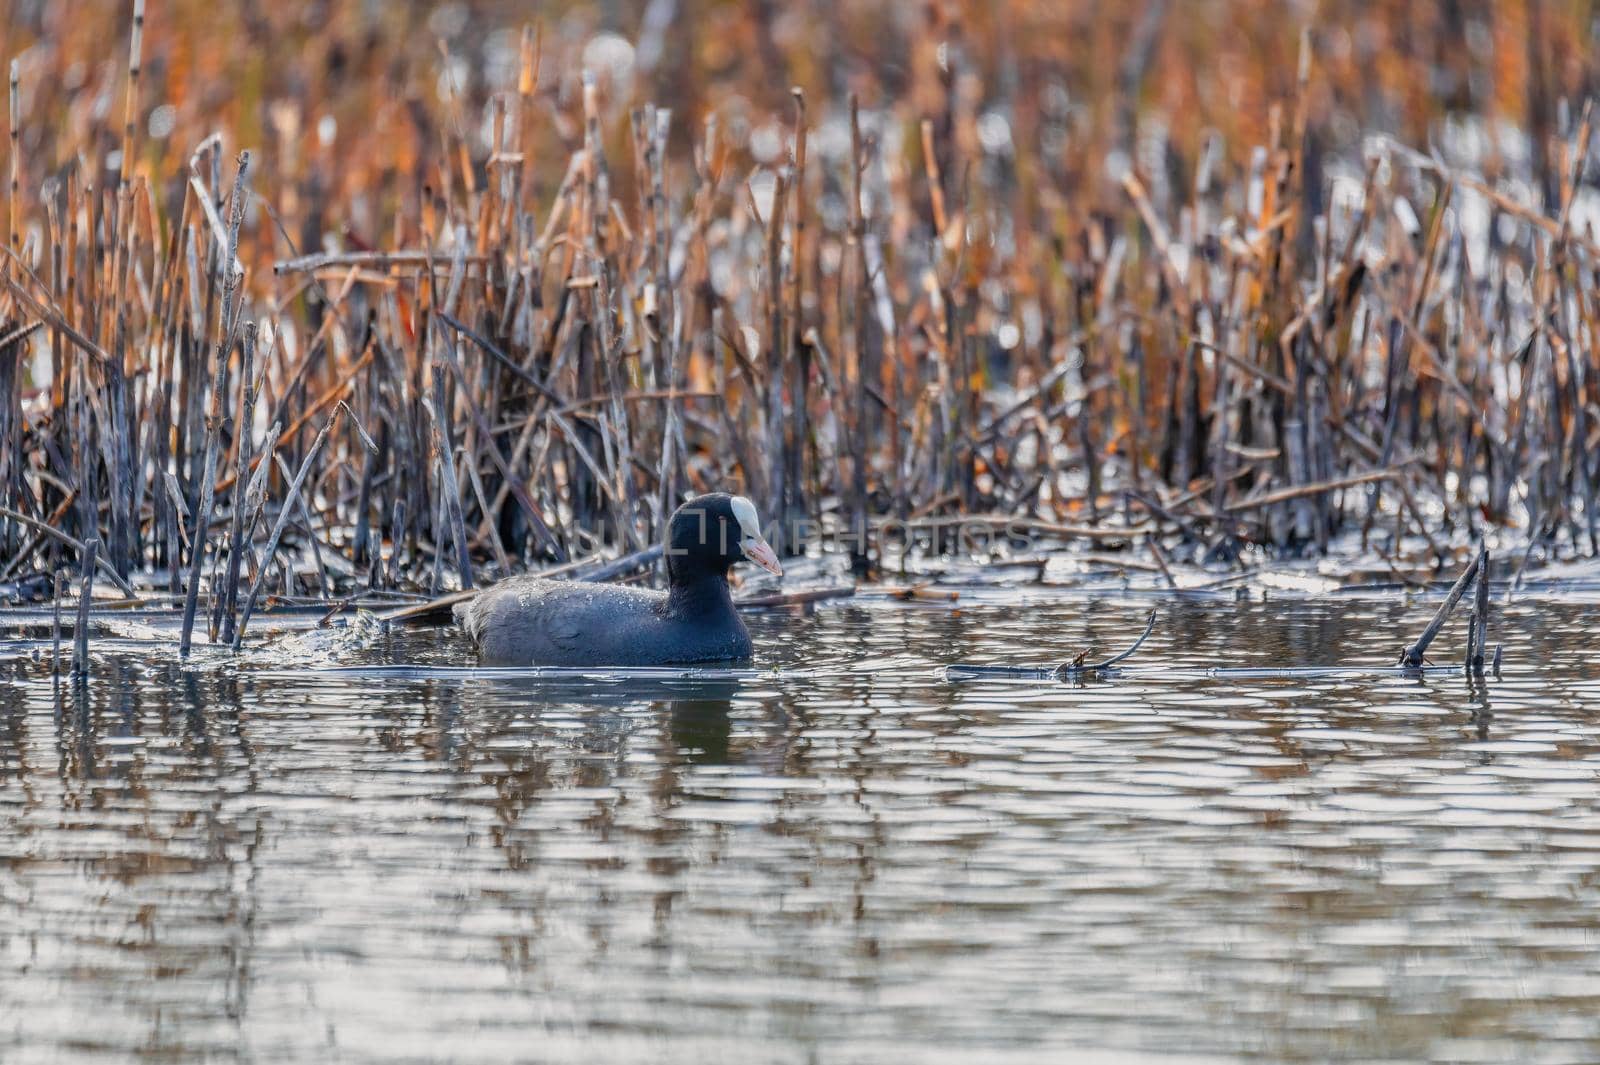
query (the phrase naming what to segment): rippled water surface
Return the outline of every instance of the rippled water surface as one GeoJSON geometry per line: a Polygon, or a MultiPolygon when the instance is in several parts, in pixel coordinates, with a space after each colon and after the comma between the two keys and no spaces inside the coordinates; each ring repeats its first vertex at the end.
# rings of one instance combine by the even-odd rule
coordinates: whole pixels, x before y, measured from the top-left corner
{"type": "MultiPolygon", "coordinates": [[[[48,670],[20,643],[0,647],[0,1061],[306,1062],[1408,1061],[1600,1062],[1600,673],[1594,639],[1600,606],[1556,599],[1499,609],[1490,636],[1505,643],[1504,678],[1475,690],[1460,676],[1207,677],[1197,667],[1391,663],[1437,601],[1326,598],[1307,600],[1046,599],[913,605],[863,601],[753,616],[757,673],[725,680],[585,680],[352,666],[461,666],[471,659],[448,629],[262,655],[179,670],[166,644],[105,640],[86,696],[54,698],[48,670]],[[1045,663],[1126,645],[1156,605],[1157,629],[1122,678],[1085,683],[947,680],[940,667],[953,662],[1045,663]]],[[[1435,648],[1454,659],[1465,623],[1456,620],[1435,648]]]]}

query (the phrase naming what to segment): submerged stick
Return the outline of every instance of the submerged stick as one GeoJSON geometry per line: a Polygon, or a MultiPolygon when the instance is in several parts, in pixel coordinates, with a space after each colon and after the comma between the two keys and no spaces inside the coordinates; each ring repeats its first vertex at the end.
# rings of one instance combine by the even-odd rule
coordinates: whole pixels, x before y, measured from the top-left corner
{"type": "MultiPolygon", "coordinates": [[[[1341,677],[1362,678],[1395,677],[1415,677],[1453,672],[1457,667],[1446,665],[1414,667],[1402,666],[1368,666],[1325,664],[1297,667],[1269,667],[1149,668],[1139,667],[1107,671],[1107,676],[1150,678],[1221,678],[1237,680],[1263,679],[1286,680],[1306,680],[1341,677]]],[[[958,663],[944,667],[944,676],[953,681],[998,679],[1047,681],[1066,679],[1084,679],[1083,675],[1061,675],[1057,669],[1043,668],[973,665],[958,663]]]]}
{"type": "Polygon", "coordinates": [[[1440,630],[1478,572],[1484,557],[1481,551],[1462,573],[1453,586],[1447,598],[1423,632],[1415,642],[1404,649],[1398,663],[1403,666],[1416,667],[1422,665],[1425,652],[1440,630]]]}
{"type": "Polygon", "coordinates": [[[1129,647],[1120,653],[1098,663],[1086,664],[1082,660],[1086,653],[1076,660],[1051,668],[954,664],[945,668],[945,676],[950,679],[1011,678],[1046,680],[1083,679],[1105,672],[1133,655],[1152,633],[1157,611],[1150,611],[1144,631],[1129,647]]]}

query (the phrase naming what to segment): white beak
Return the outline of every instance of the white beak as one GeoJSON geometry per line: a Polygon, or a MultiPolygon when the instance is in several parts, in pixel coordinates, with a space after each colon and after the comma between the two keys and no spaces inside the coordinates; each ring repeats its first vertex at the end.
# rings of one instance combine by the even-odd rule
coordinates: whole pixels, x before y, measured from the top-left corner
{"type": "Polygon", "coordinates": [[[741,540],[740,546],[746,558],[774,575],[782,576],[783,570],[773,549],[764,539],[758,536],[752,536],[741,540]]]}

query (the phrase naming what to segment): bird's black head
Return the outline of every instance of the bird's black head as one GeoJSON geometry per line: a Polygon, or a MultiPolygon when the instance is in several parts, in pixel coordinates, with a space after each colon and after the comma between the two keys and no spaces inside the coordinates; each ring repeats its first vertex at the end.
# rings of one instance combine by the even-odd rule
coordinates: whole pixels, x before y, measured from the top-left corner
{"type": "Polygon", "coordinates": [[[762,535],[755,506],[747,498],[719,492],[695,497],[679,507],[670,520],[666,548],[669,574],[674,583],[706,575],[725,576],[730,567],[740,561],[748,560],[775,574],[781,575],[782,570],[775,554],[762,535]]]}

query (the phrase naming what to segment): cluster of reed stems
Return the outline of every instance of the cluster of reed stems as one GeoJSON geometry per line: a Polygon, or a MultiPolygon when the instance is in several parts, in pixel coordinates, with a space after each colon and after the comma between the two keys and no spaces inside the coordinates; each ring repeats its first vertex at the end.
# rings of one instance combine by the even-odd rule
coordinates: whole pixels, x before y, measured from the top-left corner
{"type": "MultiPolygon", "coordinates": [[[[313,100],[263,105],[276,131],[252,153],[227,129],[199,139],[172,170],[150,166],[154,103],[141,88],[143,0],[133,0],[119,135],[96,117],[71,157],[29,160],[23,62],[10,65],[8,206],[0,281],[0,582],[91,566],[128,594],[166,595],[214,640],[237,643],[261,604],[430,595],[519,571],[647,551],[686,492],[736,489],[757,500],[783,550],[806,549],[797,529],[843,530],[858,572],[885,561],[872,533],[885,520],[937,528],[966,517],[1050,536],[1144,543],[1165,573],[1172,554],[1214,563],[1250,551],[1327,551],[1342,544],[1443,560],[1489,528],[1507,528],[1526,548],[1596,553],[1600,423],[1595,242],[1586,183],[1592,124],[1588,107],[1565,109],[1528,167],[1499,177],[1386,137],[1339,161],[1318,149],[1318,70],[1308,32],[1286,97],[1264,104],[1259,142],[1233,147],[1214,129],[1190,158],[1137,130],[1133,103],[1157,52],[1167,5],[1149,4],[1126,45],[1118,136],[1077,149],[1056,142],[1049,93],[991,90],[959,17],[930,6],[904,101],[864,91],[792,92],[760,114],[686,114],[627,95],[625,78],[523,28],[508,85],[472,98],[442,47],[437,107],[378,108],[391,159],[338,158],[313,100]],[[373,186],[350,188],[345,163],[373,186]]],[[[346,78],[380,77],[369,68],[346,57],[346,78]]]]}

